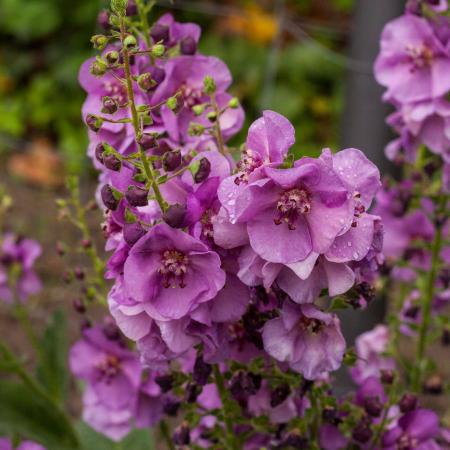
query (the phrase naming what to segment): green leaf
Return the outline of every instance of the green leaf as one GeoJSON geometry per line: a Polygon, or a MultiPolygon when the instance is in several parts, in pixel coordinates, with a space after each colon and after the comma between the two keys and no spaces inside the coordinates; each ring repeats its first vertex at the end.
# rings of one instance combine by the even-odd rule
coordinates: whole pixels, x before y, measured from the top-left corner
{"type": "Polygon", "coordinates": [[[83,422],[79,422],[76,427],[81,441],[83,450],[112,450],[116,449],[145,450],[154,450],[155,446],[153,437],[151,431],[147,429],[136,429],[130,432],[123,440],[118,443],[113,442],[108,438],[94,430],[85,423],[83,422]]]}
{"type": "Polygon", "coordinates": [[[51,402],[47,400],[42,396],[38,395],[26,385],[7,381],[0,381],[0,429],[7,435],[11,436],[17,434],[38,442],[45,446],[49,450],[80,450],[77,438],[63,414],[58,411],[51,402]]]}
{"type": "Polygon", "coordinates": [[[40,346],[41,350],[40,359],[37,369],[37,378],[48,392],[51,397],[61,404],[64,400],[66,391],[68,378],[67,365],[67,353],[68,347],[66,329],[66,318],[63,311],[57,310],[53,315],[50,323],[45,331],[41,340],[40,346]]]}

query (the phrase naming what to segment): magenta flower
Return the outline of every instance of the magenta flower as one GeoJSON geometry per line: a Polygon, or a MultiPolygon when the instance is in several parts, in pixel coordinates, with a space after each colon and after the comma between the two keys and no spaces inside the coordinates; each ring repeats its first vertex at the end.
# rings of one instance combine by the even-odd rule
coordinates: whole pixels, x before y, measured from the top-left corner
{"type": "MultiPolygon", "coordinates": [[[[22,441],[16,448],[15,446],[15,450],[46,450],[44,447],[39,444],[35,442],[30,441],[26,440],[28,441],[22,441]]],[[[0,450],[14,450],[13,443],[12,445],[11,439],[2,437],[1,439],[0,437],[0,450]]]]}
{"type": "Polygon", "coordinates": [[[401,448],[414,448],[418,450],[437,450],[441,448],[435,441],[439,433],[439,418],[433,411],[426,409],[419,409],[406,414],[399,419],[397,426],[385,433],[383,437],[383,450],[395,450],[401,448]]]}
{"type": "Polygon", "coordinates": [[[129,296],[137,302],[144,303],[146,312],[152,317],[159,320],[178,319],[185,316],[194,310],[199,304],[212,300],[225,283],[225,274],[220,267],[220,258],[216,253],[211,251],[201,242],[179,230],[173,229],[162,223],[154,227],[133,246],[125,263],[124,270],[124,286],[129,296]]]}
{"type": "Polygon", "coordinates": [[[172,14],[168,13],[161,16],[154,24],[151,31],[151,36],[154,42],[154,43],[161,42],[168,47],[174,46],[183,40],[192,39],[197,44],[201,35],[201,30],[200,26],[194,23],[181,23],[174,20],[172,14]]]}
{"type": "Polygon", "coordinates": [[[33,266],[36,260],[41,254],[41,247],[37,241],[26,238],[22,238],[11,233],[6,233],[3,237],[0,249],[0,300],[10,303],[15,300],[15,295],[17,295],[17,300],[23,302],[31,295],[35,295],[42,289],[42,285],[41,281],[35,272],[33,266]],[[14,278],[11,277],[11,271],[14,271],[14,278]]]}
{"type": "Polygon", "coordinates": [[[345,341],[340,330],[339,319],[334,315],[324,313],[311,304],[298,306],[286,301],[283,306],[280,317],[267,322],[263,329],[264,348],[269,355],[281,362],[287,362],[292,369],[303,374],[306,379],[316,379],[325,372],[337,370],[341,364],[345,349],[345,341]]]}
{"type": "Polygon", "coordinates": [[[375,74],[378,82],[387,88],[386,98],[392,98],[401,103],[426,100],[442,96],[450,90],[450,80],[446,75],[450,69],[450,60],[448,52],[436,36],[432,27],[425,19],[412,15],[406,15],[392,21],[386,25],[381,38],[381,51],[375,63],[375,74]]]}

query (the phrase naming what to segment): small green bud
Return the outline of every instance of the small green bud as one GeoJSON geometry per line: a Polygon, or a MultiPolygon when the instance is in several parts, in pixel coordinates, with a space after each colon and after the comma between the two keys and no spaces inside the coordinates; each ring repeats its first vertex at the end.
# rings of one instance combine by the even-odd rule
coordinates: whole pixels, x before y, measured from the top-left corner
{"type": "Polygon", "coordinates": [[[125,16],[126,14],[126,9],[128,5],[128,0],[111,0],[111,10],[115,13],[120,16],[125,16]]]}
{"type": "Polygon", "coordinates": [[[134,35],[127,35],[124,40],[123,43],[124,46],[129,50],[135,48],[137,45],[137,41],[134,35]]]}
{"type": "Polygon", "coordinates": [[[200,136],[204,133],[205,129],[205,127],[201,124],[193,122],[191,122],[189,126],[188,133],[191,136],[200,136]]]}
{"type": "Polygon", "coordinates": [[[204,86],[204,92],[208,95],[214,94],[216,91],[216,84],[214,80],[211,76],[210,77],[209,75],[205,77],[203,82],[204,86]]]}
{"type": "Polygon", "coordinates": [[[155,57],[159,57],[163,56],[165,52],[165,48],[164,45],[160,44],[156,44],[152,46],[151,51],[152,55],[155,57]]]}
{"type": "Polygon", "coordinates": [[[206,106],[205,104],[201,104],[199,105],[194,105],[192,108],[192,110],[196,116],[200,116],[204,111],[206,106]]]}
{"type": "Polygon", "coordinates": [[[91,39],[91,43],[92,43],[95,49],[102,50],[105,48],[108,42],[109,41],[107,37],[103,35],[93,35],[91,39]]]}
{"type": "Polygon", "coordinates": [[[145,73],[140,75],[137,79],[137,83],[140,89],[146,92],[147,92],[153,88],[156,84],[155,80],[153,80],[151,74],[149,73],[145,73]]]}
{"type": "Polygon", "coordinates": [[[214,111],[212,111],[207,114],[207,117],[209,121],[214,123],[215,121],[216,123],[217,117],[217,113],[214,111]]]}
{"type": "Polygon", "coordinates": [[[239,99],[237,97],[233,97],[229,102],[228,104],[229,108],[233,109],[237,109],[239,106],[239,99]]]}
{"type": "Polygon", "coordinates": [[[96,58],[96,61],[93,62],[90,67],[90,73],[95,76],[99,77],[103,76],[106,72],[108,68],[108,66],[106,62],[100,58],[96,58]]]}
{"type": "Polygon", "coordinates": [[[175,97],[171,97],[167,99],[166,104],[169,109],[173,111],[177,108],[178,104],[177,98],[175,97]]]}
{"type": "Polygon", "coordinates": [[[105,54],[105,58],[109,65],[115,65],[119,60],[119,53],[116,51],[110,51],[105,54]]]}

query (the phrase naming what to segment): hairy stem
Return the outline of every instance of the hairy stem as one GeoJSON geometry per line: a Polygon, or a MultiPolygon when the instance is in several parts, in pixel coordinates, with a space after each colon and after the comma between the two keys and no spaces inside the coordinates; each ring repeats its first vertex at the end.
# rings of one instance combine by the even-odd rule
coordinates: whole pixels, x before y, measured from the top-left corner
{"type": "Polygon", "coordinates": [[[226,154],[226,149],[223,137],[221,128],[220,127],[220,118],[221,112],[219,109],[215,96],[215,94],[211,95],[211,104],[217,116],[215,121],[214,124],[214,129],[216,138],[220,153],[224,155],[226,154]]]}

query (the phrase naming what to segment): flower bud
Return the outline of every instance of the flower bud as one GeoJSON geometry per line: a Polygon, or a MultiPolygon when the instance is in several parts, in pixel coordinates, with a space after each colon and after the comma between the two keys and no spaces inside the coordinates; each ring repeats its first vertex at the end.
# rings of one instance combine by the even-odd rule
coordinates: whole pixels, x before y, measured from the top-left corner
{"type": "Polygon", "coordinates": [[[151,89],[155,87],[156,84],[152,77],[153,76],[149,73],[145,73],[140,75],[137,79],[137,83],[140,89],[146,92],[150,91],[151,89]]]}
{"type": "Polygon", "coordinates": [[[198,385],[203,386],[207,384],[210,375],[212,371],[212,366],[204,361],[202,355],[198,355],[196,359],[194,364],[193,371],[193,379],[198,385]]]}
{"type": "Polygon", "coordinates": [[[106,36],[102,35],[95,35],[91,37],[91,42],[93,45],[95,49],[102,50],[105,48],[108,42],[108,38],[106,36]]]}
{"type": "Polygon", "coordinates": [[[192,110],[196,116],[200,116],[205,110],[206,105],[204,104],[200,104],[198,105],[194,105],[192,108],[192,110]]]}
{"type": "Polygon", "coordinates": [[[203,88],[204,92],[208,95],[211,95],[215,93],[216,91],[216,85],[215,81],[211,76],[207,75],[204,79],[203,81],[204,89],[203,88]]]}
{"type": "Polygon", "coordinates": [[[207,179],[210,173],[211,169],[211,164],[209,160],[205,157],[204,157],[200,159],[199,166],[194,176],[194,179],[195,183],[200,183],[207,179]]]}
{"type": "Polygon", "coordinates": [[[151,51],[152,56],[157,57],[155,58],[161,57],[164,55],[165,49],[164,45],[160,44],[156,44],[152,46],[151,51]]]}
{"type": "Polygon", "coordinates": [[[186,55],[192,55],[196,53],[197,49],[197,44],[193,37],[189,36],[187,36],[180,41],[180,50],[181,54],[186,55]]]}
{"type": "Polygon", "coordinates": [[[103,143],[98,143],[95,149],[95,157],[97,160],[98,161],[103,164],[103,155],[106,149],[103,143]]]}
{"type": "Polygon", "coordinates": [[[146,150],[154,147],[158,144],[157,143],[155,136],[150,134],[142,134],[139,138],[137,142],[142,148],[146,150]]]}
{"type": "Polygon", "coordinates": [[[103,120],[102,119],[91,114],[86,115],[86,124],[88,128],[95,132],[98,132],[103,124],[103,120]]]}
{"type": "Polygon", "coordinates": [[[83,280],[85,276],[85,274],[83,270],[79,267],[75,267],[73,272],[76,279],[77,278],[79,280],[83,280]]]}
{"type": "Polygon", "coordinates": [[[102,187],[101,192],[101,197],[103,202],[107,209],[113,210],[113,211],[117,209],[119,203],[119,199],[117,197],[114,193],[110,185],[107,184],[102,187]]]}
{"type": "Polygon", "coordinates": [[[167,107],[171,110],[174,111],[177,109],[178,103],[177,99],[175,96],[171,96],[173,97],[168,98],[166,102],[167,107]]]}
{"type": "Polygon", "coordinates": [[[237,109],[239,106],[239,99],[236,97],[234,97],[229,101],[228,106],[229,108],[233,109],[237,109]]]}
{"type": "Polygon", "coordinates": [[[131,206],[137,207],[146,206],[148,203],[148,190],[137,186],[130,186],[125,194],[126,199],[131,206]]]}
{"type": "Polygon", "coordinates": [[[442,333],[441,340],[441,344],[444,346],[449,346],[450,344],[450,330],[448,329],[444,329],[442,333]]]}
{"type": "Polygon", "coordinates": [[[364,408],[368,415],[372,417],[380,417],[381,413],[383,409],[383,406],[381,402],[377,396],[369,396],[364,399],[364,408]]]}
{"type": "Polygon", "coordinates": [[[174,204],[170,205],[163,215],[163,219],[167,224],[173,228],[182,228],[184,225],[184,221],[186,213],[186,205],[174,204]]]}
{"type": "Polygon", "coordinates": [[[146,234],[146,231],[139,222],[135,222],[133,223],[125,224],[123,228],[123,236],[125,241],[129,246],[133,246],[140,238],[146,234]]]}
{"type": "Polygon", "coordinates": [[[118,327],[115,323],[111,321],[108,321],[103,325],[102,330],[104,335],[108,340],[115,341],[119,339],[120,339],[120,331],[118,327]]]}
{"type": "Polygon", "coordinates": [[[155,24],[154,24],[151,30],[150,35],[154,42],[159,42],[166,43],[168,42],[170,37],[169,34],[169,26],[157,23],[155,24]]]}
{"type": "Polygon", "coordinates": [[[290,448],[301,449],[305,450],[310,448],[309,443],[307,439],[299,435],[298,432],[290,432],[283,438],[278,448],[283,448],[281,449],[290,448]]]}
{"type": "Polygon", "coordinates": [[[122,164],[120,159],[115,155],[111,153],[108,154],[104,155],[103,156],[103,163],[106,168],[110,170],[115,171],[117,172],[121,170],[121,168],[122,164]]]}
{"type": "Polygon", "coordinates": [[[59,256],[64,256],[66,253],[67,249],[66,244],[65,244],[59,240],[56,245],[56,250],[59,256]]]}
{"type": "Polygon", "coordinates": [[[137,14],[138,12],[138,10],[137,5],[135,0],[128,0],[128,3],[126,9],[126,15],[129,16],[133,16],[137,14]]]}
{"type": "Polygon", "coordinates": [[[366,443],[372,438],[373,432],[370,428],[370,424],[363,420],[362,419],[354,428],[352,434],[353,439],[357,442],[362,443],[366,443]]]}
{"type": "Polygon", "coordinates": [[[65,270],[62,275],[62,277],[63,281],[67,284],[71,283],[73,279],[73,273],[69,270],[65,270]]]}
{"type": "Polygon", "coordinates": [[[390,385],[393,383],[395,376],[394,372],[391,370],[385,369],[381,369],[380,374],[381,374],[380,378],[382,383],[386,385],[390,385]]]}
{"type": "Polygon", "coordinates": [[[99,77],[103,76],[106,72],[108,68],[107,63],[100,58],[98,58],[91,64],[90,69],[90,73],[94,76],[99,77]]]}
{"type": "Polygon", "coordinates": [[[169,374],[165,374],[163,375],[159,375],[155,377],[155,381],[161,389],[162,393],[166,393],[172,389],[174,380],[173,375],[169,374]]]}
{"type": "Polygon", "coordinates": [[[114,114],[118,109],[118,104],[116,100],[110,97],[106,96],[102,98],[102,105],[103,103],[102,113],[109,114],[114,114]]]}
{"type": "Polygon", "coordinates": [[[111,0],[111,10],[115,13],[120,16],[124,16],[126,13],[126,9],[128,4],[128,0],[111,0]]]}
{"type": "Polygon", "coordinates": [[[270,392],[270,404],[273,409],[277,406],[278,406],[284,402],[290,394],[291,390],[289,384],[285,383],[278,386],[270,392]]]}
{"type": "Polygon", "coordinates": [[[170,151],[164,153],[162,161],[162,165],[165,171],[169,172],[173,171],[179,167],[181,163],[182,159],[181,155],[181,151],[177,149],[178,150],[170,151]]]}
{"type": "Polygon", "coordinates": [[[190,382],[186,385],[185,390],[185,401],[188,403],[195,403],[198,397],[202,391],[202,387],[197,384],[193,382],[190,382]]]}
{"type": "Polygon", "coordinates": [[[189,445],[190,443],[190,430],[189,426],[187,422],[183,422],[180,426],[177,427],[175,431],[173,436],[173,440],[174,444],[178,446],[182,446],[189,445]]]}
{"type": "Polygon", "coordinates": [[[92,247],[92,241],[89,239],[82,239],[81,244],[84,249],[88,249],[92,247]]]}
{"type": "Polygon", "coordinates": [[[126,36],[123,42],[124,47],[129,50],[134,49],[137,45],[137,41],[134,35],[129,34],[129,35],[126,36]]]}
{"type": "Polygon", "coordinates": [[[73,300],[72,304],[75,311],[80,314],[84,314],[86,312],[86,308],[84,303],[82,299],[78,298],[77,298],[73,300]]]}
{"type": "Polygon", "coordinates": [[[176,416],[179,408],[180,406],[180,402],[174,398],[166,397],[163,401],[163,412],[166,414],[170,416],[176,416]]]}
{"type": "Polygon", "coordinates": [[[442,394],[443,390],[443,383],[442,378],[438,375],[433,375],[425,381],[423,388],[425,393],[434,395],[438,395],[442,394]]]}
{"type": "Polygon", "coordinates": [[[111,27],[109,19],[109,13],[105,10],[101,10],[103,11],[100,11],[97,17],[97,22],[99,26],[105,30],[109,30],[111,27]]]}
{"type": "Polygon", "coordinates": [[[116,51],[108,51],[104,56],[108,64],[113,65],[117,64],[119,60],[120,56],[118,52],[116,51]]]}
{"type": "Polygon", "coordinates": [[[405,393],[402,397],[399,402],[399,407],[401,412],[403,413],[407,413],[412,411],[416,409],[418,404],[418,398],[414,395],[410,393],[405,393]]]}

